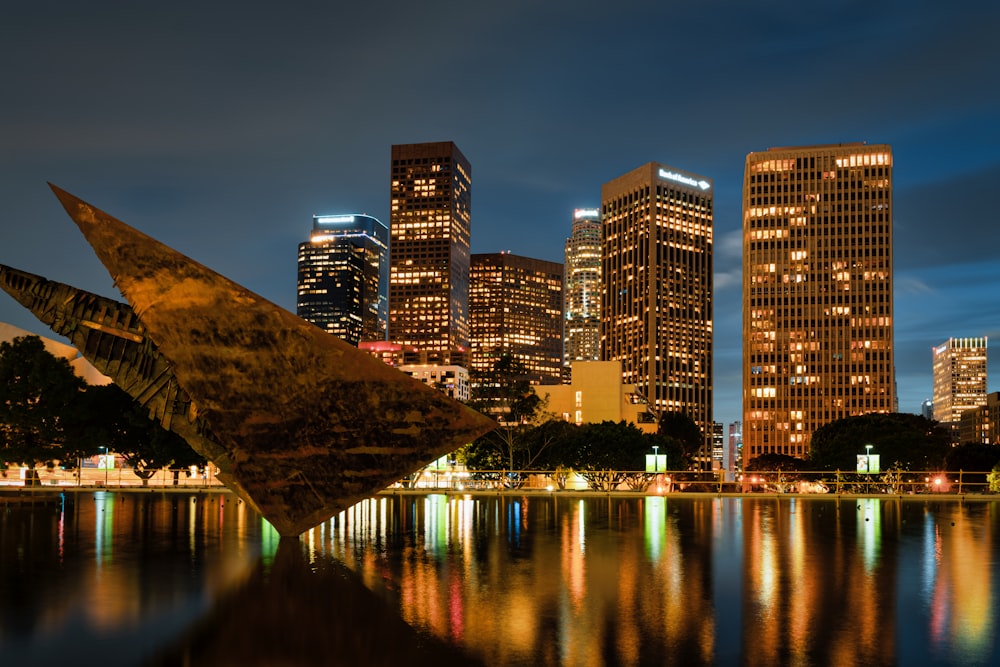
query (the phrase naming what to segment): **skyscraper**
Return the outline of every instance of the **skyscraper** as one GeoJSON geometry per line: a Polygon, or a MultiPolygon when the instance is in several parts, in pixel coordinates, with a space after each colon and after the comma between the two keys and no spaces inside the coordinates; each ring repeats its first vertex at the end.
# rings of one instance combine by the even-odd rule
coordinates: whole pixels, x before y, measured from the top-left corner
{"type": "Polygon", "coordinates": [[[705,440],[701,463],[707,467],[712,426],[712,384],[713,184],[703,177],[651,162],[609,182],[602,186],[602,297],[600,321],[601,358],[622,361],[623,383],[636,385],[656,414],[675,412],[688,414],[701,429],[705,440]]]}
{"type": "Polygon", "coordinates": [[[747,155],[743,189],[743,463],[765,452],[806,457],[814,430],[839,418],[875,412],[895,412],[893,339],[892,202],[892,154],[889,145],[844,144],[772,149],[747,155]]]}
{"type": "Polygon", "coordinates": [[[987,337],[974,337],[970,338],[952,338],[933,348],[933,419],[944,424],[957,424],[960,420],[961,412],[987,405],[987,337]]]}
{"type": "Polygon", "coordinates": [[[389,305],[389,339],[395,343],[416,347],[426,363],[465,365],[469,342],[468,298],[469,283],[471,218],[471,166],[452,141],[420,144],[393,145],[391,152],[391,204],[390,221],[391,239],[389,305]]]}
{"type": "Polygon", "coordinates": [[[385,340],[388,312],[389,262],[389,229],[375,217],[358,214],[313,216],[313,227],[310,240],[298,245],[297,315],[356,346],[362,340],[385,340]]]}
{"type": "Polygon", "coordinates": [[[563,295],[562,290],[563,264],[506,253],[472,254],[469,308],[471,328],[472,371],[488,372],[502,354],[508,354],[525,367],[532,383],[558,383],[561,377],[562,355],[563,295]]]}
{"type": "Polygon", "coordinates": [[[564,284],[563,378],[568,381],[571,365],[575,361],[599,361],[601,278],[601,240],[600,209],[574,209],[571,234],[565,244],[564,284]]]}

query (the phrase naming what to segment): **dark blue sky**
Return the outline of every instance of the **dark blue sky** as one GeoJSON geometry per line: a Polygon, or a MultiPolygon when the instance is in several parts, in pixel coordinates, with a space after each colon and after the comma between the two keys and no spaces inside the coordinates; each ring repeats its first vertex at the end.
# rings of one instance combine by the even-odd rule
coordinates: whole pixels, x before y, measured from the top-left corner
{"type": "MultiPolygon", "coordinates": [[[[113,283],[45,185],[49,180],[293,311],[296,246],[308,236],[313,213],[365,212],[387,221],[391,144],[453,139],[473,164],[473,252],[507,251],[560,262],[574,207],[597,206],[601,184],[649,160],[712,177],[716,186],[716,419],[727,422],[740,418],[740,191],[745,155],[768,147],[856,141],[892,144],[894,154],[896,357],[900,410],[915,412],[931,391],[931,347],[951,336],[1000,336],[1000,221],[991,200],[1000,178],[1000,2],[965,2],[644,1],[363,3],[247,1],[222,9],[203,2],[37,2],[6,6],[0,29],[0,199],[0,262],[115,297],[113,283]]],[[[46,335],[47,330],[5,295],[0,300],[0,320],[46,335]]]]}

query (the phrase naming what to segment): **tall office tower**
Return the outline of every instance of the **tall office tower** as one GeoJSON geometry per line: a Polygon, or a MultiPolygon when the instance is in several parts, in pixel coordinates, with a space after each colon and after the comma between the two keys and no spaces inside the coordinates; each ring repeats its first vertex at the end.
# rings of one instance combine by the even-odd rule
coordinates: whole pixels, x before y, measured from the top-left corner
{"type": "Polygon", "coordinates": [[[705,439],[699,463],[706,468],[710,460],[713,388],[712,384],[713,184],[703,177],[651,162],[602,185],[602,297],[600,321],[601,358],[622,361],[623,383],[632,384],[646,397],[654,413],[678,412],[688,414],[699,426],[705,439]]]}
{"type": "Polygon", "coordinates": [[[974,337],[970,338],[952,338],[933,348],[933,419],[944,424],[958,424],[961,413],[974,408],[985,406],[987,402],[987,337],[974,337]]]}
{"type": "Polygon", "coordinates": [[[471,219],[471,166],[453,142],[433,143],[394,145],[391,151],[391,175],[389,325],[389,337],[392,342],[415,347],[420,351],[424,363],[467,366],[469,335],[468,307],[471,219]]]}
{"type": "Polygon", "coordinates": [[[564,295],[563,361],[563,381],[570,382],[571,365],[575,361],[599,361],[601,280],[600,209],[575,209],[573,218],[571,236],[566,240],[563,289],[564,295]]]}
{"type": "Polygon", "coordinates": [[[490,371],[502,354],[509,354],[526,368],[530,381],[535,384],[551,384],[560,382],[563,350],[562,328],[563,320],[563,264],[504,253],[472,254],[469,307],[471,328],[472,371],[480,373],[490,371]]]}
{"type": "Polygon", "coordinates": [[[298,250],[297,310],[298,316],[355,345],[361,340],[374,341],[386,339],[388,313],[389,259],[389,231],[385,224],[370,215],[351,214],[343,215],[313,216],[313,227],[309,242],[300,243],[298,250]]]}
{"type": "Polygon", "coordinates": [[[839,418],[876,412],[887,413],[896,411],[893,354],[892,187],[892,154],[889,145],[844,144],[772,149],[747,155],[743,188],[743,463],[768,452],[806,458],[814,430],[839,418]]]}

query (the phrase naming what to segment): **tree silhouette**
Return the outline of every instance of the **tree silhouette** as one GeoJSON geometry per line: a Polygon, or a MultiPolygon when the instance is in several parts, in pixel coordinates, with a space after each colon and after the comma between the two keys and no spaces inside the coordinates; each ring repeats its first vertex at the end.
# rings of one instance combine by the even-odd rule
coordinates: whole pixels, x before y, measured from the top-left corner
{"type": "Polygon", "coordinates": [[[883,414],[874,413],[865,415],[842,418],[825,425],[815,431],[810,442],[809,466],[818,470],[855,470],[857,455],[866,453],[865,445],[873,445],[872,454],[878,454],[883,468],[896,467],[913,470],[927,470],[939,468],[950,448],[950,436],[938,423],[919,415],[900,413],[883,414]]]}
{"type": "Polygon", "coordinates": [[[0,344],[0,457],[3,461],[31,466],[40,463],[50,464],[65,457],[64,449],[73,432],[67,430],[67,417],[77,409],[85,383],[74,374],[67,360],[56,357],[46,350],[40,338],[36,336],[25,336],[0,344]]]}

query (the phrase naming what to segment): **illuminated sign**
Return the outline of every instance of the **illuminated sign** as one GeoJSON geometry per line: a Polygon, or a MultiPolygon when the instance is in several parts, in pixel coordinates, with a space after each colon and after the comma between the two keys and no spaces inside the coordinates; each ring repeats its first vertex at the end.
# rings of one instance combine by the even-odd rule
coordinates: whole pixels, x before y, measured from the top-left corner
{"type": "Polygon", "coordinates": [[[880,471],[880,455],[874,454],[869,454],[865,455],[857,455],[857,473],[866,474],[878,474],[880,471]]]}
{"type": "Polygon", "coordinates": [[[322,224],[332,224],[353,223],[355,219],[355,215],[338,215],[336,216],[315,216],[314,218],[317,223],[322,224]]]}
{"type": "Polygon", "coordinates": [[[658,174],[660,178],[674,181],[686,185],[699,188],[702,190],[706,190],[710,188],[711,184],[704,180],[698,180],[676,172],[660,169],[658,174]]]}
{"type": "Polygon", "coordinates": [[[667,471],[667,455],[649,454],[645,454],[646,464],[646,472],[652,472],[667,471]]]}
{"type": "Polygon", "coordinates": [[[595,218],[599,217],[599,209],[593,208],[589,208],[587,209],[575,209],[574,214],[574,219],[589,218],[595,218]]]}

